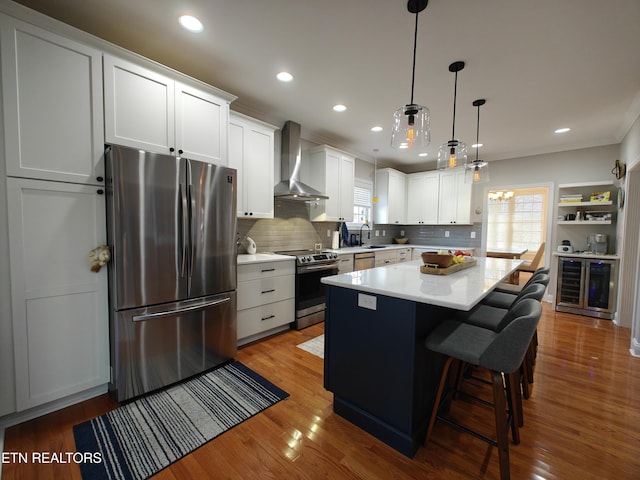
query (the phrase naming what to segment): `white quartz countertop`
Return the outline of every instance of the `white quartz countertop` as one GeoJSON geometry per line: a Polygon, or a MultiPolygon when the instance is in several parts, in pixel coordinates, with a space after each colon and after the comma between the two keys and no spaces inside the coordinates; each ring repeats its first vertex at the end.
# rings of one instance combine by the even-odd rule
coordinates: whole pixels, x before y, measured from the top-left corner
{"type": "Polygon", "coordinates": [[[446,275],[425,274],[420,272],[421,260],[410,261],[322,278],[322,283],[333,286],[352,289],[363,292],[382,295],[466,311],[472,308],[523,262],[523,260],[480,257],[474,257],[478,261],[475,266],[446,275]]]}
{"type": "Polygon", "coordinates": [[[238,265],[254,263],[261,263],[281,261],[291,261],[295,262],[295,257],[287,255],[282,255],[270,253],[257,253],[252,255],[248,254],[239,254],[237,257],[237,263],[238,265]]]}
{"type": "Polygon", "coordinates": [[[553,253],[554,256],[564,257],[583,258],[591,258],[607,260],[616,260],[620,259],[620,256],[616,254],[598,254],[582,252],[580,253],[555,252],[553,253]]]}
{"type": "Polygon", "coordinates": [[[341,254],[345,254],[382,251],[387,250],[413,248],[423,250],[435,250],[433,251],[442,250],[474,250],[474,247],[465,247],[439,246],[408,244],[385,244],[383,248],[369,248],[369,245],[350,247],[345,247],[337,249],[326,249],[323,251],[341,254]]]}

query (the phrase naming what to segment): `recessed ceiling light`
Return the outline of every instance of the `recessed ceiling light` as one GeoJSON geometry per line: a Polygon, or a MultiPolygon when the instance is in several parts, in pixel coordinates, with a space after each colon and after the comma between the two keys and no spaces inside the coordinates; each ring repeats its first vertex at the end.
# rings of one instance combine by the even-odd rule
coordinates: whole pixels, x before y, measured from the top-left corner
{"type": "Polygon", "coordinates": [[[383,130],[383,127],[379,126],[375,126],[371,128],[371,131],[374,132],[379,132],[383,130]]]}
{"type": "Polygon", "coordinates": [[[204,29],[203,25],[200,20],[195,17],[188,15],[184,15],[179,18],[179,22],[183,27],[189,31],[197,33],[202,32],[204,29]]]}
{"type": "Polygon", "coordinates": [[[343,112],[347,110],[347,108],[346,106],[341,104],[338,104],[333,107],[333,109],[334,111],[339,112],[343,112]]]}
{"type": "Polygon", "coordinates": [[[560,128],[554,131],[554,133],[559,134],[568,132],[572,129],[566,127],[564,128],[560,128]]]}
{"type": "Polygon", "coordinates": [[[428,156],[428,153],[421,153],[417,156],[424,157],[428,156]]]}
{"type": "Polygon", "coordinates": [[[483,144],[481,143],[477,143],[479,144],[475,144],[471,145],[471,148],[478,148],[483,147],[483,144]]]}
{"type": "Polygon", "coordinates": [[[282,82],[291,82],[293,79],[293,75],[289,74],[291,73],[285,72],[284,71],[279,73],[276,76],[277,79],[282,82]]]}

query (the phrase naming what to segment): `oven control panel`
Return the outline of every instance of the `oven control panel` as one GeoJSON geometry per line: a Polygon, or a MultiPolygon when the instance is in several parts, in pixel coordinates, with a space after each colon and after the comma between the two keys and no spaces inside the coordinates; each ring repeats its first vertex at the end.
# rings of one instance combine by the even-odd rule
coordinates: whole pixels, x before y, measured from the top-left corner
{"type": "Polygon", "coordinates": [[[336,253],[327,252],[327,253],[304,255],[298,256],[298,261],[303,264],[315,263],[324,262],[335,260],[338,258],[338,254],[336,253]]]}

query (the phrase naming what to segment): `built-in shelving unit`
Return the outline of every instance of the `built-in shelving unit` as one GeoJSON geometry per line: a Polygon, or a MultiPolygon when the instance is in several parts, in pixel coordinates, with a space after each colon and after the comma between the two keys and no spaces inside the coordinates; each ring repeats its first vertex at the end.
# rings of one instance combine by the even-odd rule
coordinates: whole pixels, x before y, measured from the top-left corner
{"type": "Polygon", "coordinates": [[[609,236],[609,248],[613,253],[616,247],[612,243],[615,238],[615,226],[617,207],[616,202],[618,191],[612,179],[602,181],[559,184],[556,207],[556,225],[560,228],[556,232],[556,241],[569,240],[576,251],[581,251],[588,247],[586,237],[592,233],[603,233],[609,236]],[[597,192],[610,192],[608,199],[600,201],[591,201],[592,195],[597,192]],[[576,201],[560,201],[561,197],[568,198],[572,196],[576,201]]]}
{"type": "Polygon", "coordinates": [[[610,193],[610,200],[598,201],[561,201],[557,203],[558,211],[558,219],[556,223],[560,225],[608,225],[612,224],[615,207],[613,207],[616,193],[613,182],[607,181],[559,184],[559,199],[564,194],[577,194],[590,199],[594,189],[606,189],[608,186],[610,193]],[[610,218],[606,219],[587,219],[587,218],[578,219],[578,211],[585,217],[590,216],[589,213],[594,213],[594,217],[606,213],[611,213],[610,218]],[[573,220],[567,219],[567,214],[572,214],[577,216],[573,220]],[[566,218],[560,221],[560,217],[566,218]],[[590,211],[586,209],[594,208],[590,211]]]}

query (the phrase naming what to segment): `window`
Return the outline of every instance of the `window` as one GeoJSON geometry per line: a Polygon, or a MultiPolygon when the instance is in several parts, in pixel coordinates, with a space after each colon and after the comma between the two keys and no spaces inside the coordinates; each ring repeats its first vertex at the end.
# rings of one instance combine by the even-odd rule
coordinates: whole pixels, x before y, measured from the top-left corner
{"type": "Polygon", "coordinates": [[[353,223],[349,223],[348,226],[360,226],[364,223],[370,223],[372,220],[372,204],[373,184],[370,182],[356,178],[354,186],[354,200],[353,223]]]}
{"type": "Polygon", "coordinates": [[[540,188],[518,189],[513,190],[513,196],[508,198],[504,195],[498,198],[491,198],[497,192],[489,192],[488,209],[487,240],[487,249],[527,248],[528,252],[522,258],[532,258],[546,237],[546,220],[548,189],[540,186],[540,188]]]}

